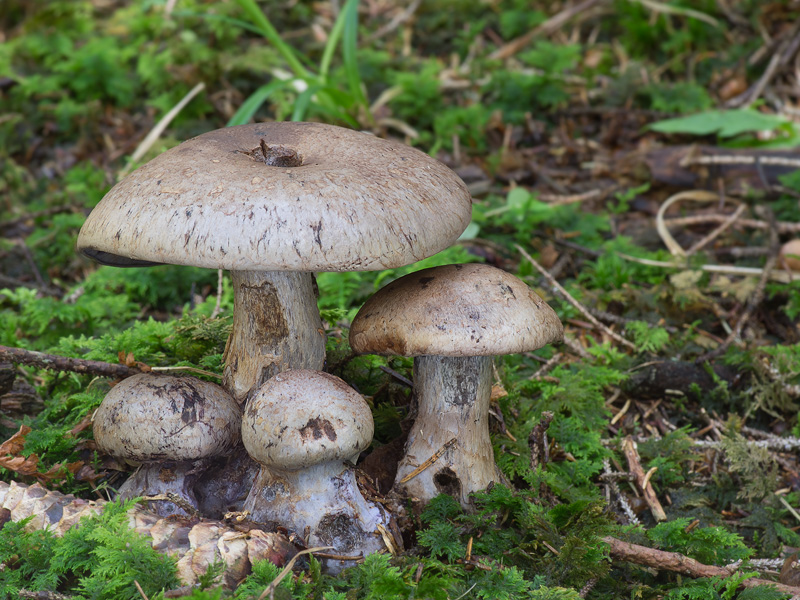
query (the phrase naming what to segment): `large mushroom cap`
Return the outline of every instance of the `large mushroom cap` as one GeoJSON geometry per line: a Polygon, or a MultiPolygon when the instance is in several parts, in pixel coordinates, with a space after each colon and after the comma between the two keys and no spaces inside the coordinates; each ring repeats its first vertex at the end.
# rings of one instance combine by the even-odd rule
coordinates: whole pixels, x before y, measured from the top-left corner
{"type": "Polygon", "coordinates": [[[93,431],[96,442],[102,450],[113,456],[142,462],[162,460],[195,460],[222,453],[234,447],[240,436],[241,411],[235,400],[220,386],[191,377],[178,377],[165,375],[139,374],[125,379],[110,390],[94,415],[93,431]]]}
{"type": "Polygon", "coordinates": [[[242,441],[249,454],[260,464],[286,470],[296,470],[327,461],[353,459],[371,443],[374,429],[371,411],[361,395],[337,377],[323,372],[299,369],[285,371],[269,379],[249,401],[242,422],[242,441]]]}
{"type": "Polygon", "coordinates": [[[164,263],[239,270],[354,271],[398,267],[437,253],[453,243],[471,220],[471,198],[463,182],[442,163],[413,148],[366,134],[325,124],[280,122],[245,125],[212,131],[185,142],[155,158],[113,187],[87,218],[78,238],[78,250],[99,262],[116,266],[139,266],[164,263]]]}
{"type": "Polygon", "coordinates": [[[483,264],[457,264],[424,269],[397,279],[380,290],[365,303],[353,321],[350,332],[350,344],[355,352],[407,356],[437,355],[444,356],[495,356],[534,350],[563,338],[563,326],[551,307],[518,278],[502,270],[483,264]]]}

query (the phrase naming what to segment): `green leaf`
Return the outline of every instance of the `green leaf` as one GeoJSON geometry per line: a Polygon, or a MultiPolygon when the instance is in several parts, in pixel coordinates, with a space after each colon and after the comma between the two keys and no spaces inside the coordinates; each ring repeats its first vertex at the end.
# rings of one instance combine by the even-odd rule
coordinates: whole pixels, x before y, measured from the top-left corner
{"type": "Polygon", "coordinates": [[[786,119],[777,116],[764,114],[750,109],[740,109],[727,111],[713,110],[695,114],[690,116],[664,120],[651,124],[648,129],[663,133],[679,133],[695,135],[707,135],[716,134],[722,138],[734,137],[743,133],[774,130],[787,124],[786,119]]]}

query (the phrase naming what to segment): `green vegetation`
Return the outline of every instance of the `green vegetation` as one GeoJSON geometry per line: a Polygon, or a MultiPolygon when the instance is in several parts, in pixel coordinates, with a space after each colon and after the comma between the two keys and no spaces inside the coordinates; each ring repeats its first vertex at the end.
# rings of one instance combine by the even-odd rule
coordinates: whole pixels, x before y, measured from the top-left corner
{"type": "MultiPolygon", "coordinates": [[[[403,140],[445,161],[467,181],[475,199],[472,222],[457,245],[420,263],[384,272],[319,273],[319,304],[328,334],[328,367],[368,397],[376,421],[375,449],[398,438],[413,407],[408,390],[384,369],[412,378],[410,358],[353,357],[347,342],[347,324],[370,294],[397,277],[424,267],[481,260],[517,274],[554,307],[566,326],[569,344],[496,359],[497,387],[490,425],[496,460],[507,481],[475,496],[475,511],[465,512],[450,496],[440,496],[401,523],[408,547],[401,556],[372,555],[337,579],[324,575],[313,557],[281,581],[273,597],[321,600],[503,598],[779,599],[789,596],[768,586],[744,588],[741,582],[764,574],[755,559],[784,558],[800,545],[798,464],[800,357],[800,283],[702,270],[709,264],[763,269],[799,219],[800,174],[764,161],[738,170],[683,164],[689,144],[757,149],[798,144],[792,111],[776,114],[796,57],[787,57],[763,95],[733,109],[725,104],[752,87],[800,16],[792,2],[603,1],[554,29],[549,24],[556,2],[427,0],[406,14],[407,3],[147,0],[125,2],[5,0],[0,20],[0,344],[82,359],[200,369],[211,380],[219,376],[234,303],[229,278],[210,270],[176,266],[123,269],[98,267],[74,252],[76,235],[86,216],[120,175],[141,139],[199,82],[207,88],[180,111],[143,161],[193,135],[230,124],[269,120],[312,120],[359,128],[403,140]],[[746,218],[766,225],[731,224],[687,258],[670,255],[652,223],[659,205],[670,195],[694,186],[721,191],[737,201],[710,208],[685,203],[666,217],[728,215],[742,202],[746,218]],[[727,577],[694,578],[622,561],[609,552],[608,536],[720,566],[742,560],[741,568],[727,577]],[[622,442],[629,436],[637,442],[639,461],[668,519],[659,523],[631,477],[622,442]],[[692,373],[685,383],[674,374],[656,389],[636,376],[654,362],[692,373]],[[613,332],[604,331],[558,292],[519,251],[517,245],[547,269],[575,300],[613,332]],[[514,51],[505,45],[538,27],[538,34],[514,51]],[[724,343],[746,313],[739,336],[724,343]]],[[[126,527],[125,506],[114,505],[60,539],[9,521],[0,530],[0,597],[16,597],[19,589],[52,591],[78,598],[139,598],[134,579],[151,600],[180,585],[173,564],[126,527]]],[[[1,478],[36,482],[87,498],[119,486],[128,470],[95,451],[89,419],[110,386],[106,378],[19,367],[17,379],[33,387],[3,408],[0,431],[4,441],[26,426],[20,451],[0,457],[1,478]],[[26,472],[11,458],[36,459],[26,472]]],[[[215,570],[186,599],[257,598],[281,570],[259,562],[235,591],[221,590],[215,570]]],[[[711,233],[720,221],[669,225],[685,251],[711,233]]]]}

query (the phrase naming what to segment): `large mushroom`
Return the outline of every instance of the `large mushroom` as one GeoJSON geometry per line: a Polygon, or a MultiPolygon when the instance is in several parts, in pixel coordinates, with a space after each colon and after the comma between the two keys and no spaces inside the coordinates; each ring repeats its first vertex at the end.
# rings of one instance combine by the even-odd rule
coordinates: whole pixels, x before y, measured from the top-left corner
{"type": "MultiPolygon", "coordinates": [[[[101,450],[114,457],[143,464],[119,489],[118,498],[125,499],[140,496],[176,495],[182,503],[198,508],[194,487],[205,471],[209,459],[229,452],[240,441],[241,409],[232,397],[220,386],[191,377],[179,377],[142,373],[125,379],[110,390],[93,417],[93,430],[96,443],[101,450]]],[[[154,504],[154,511],[163,516],[187,513],[180,505],[167,501],[154,504]]]]}
{"type": "Polygon", "coordinates": [[[187,141],[157,157],[115,185],[90,214],[78,237],[78,250],[102,264],[124,267],[170,263],[231,270],[235,294],[233,330],[225,352],[224,385],[240,403],[270,377],[288,368],[321,369],[324,359],[325,341],[315,298],[312,272],[374,270],[397,267],[425,258],[451,245],[470,222],[471,198],[463,182],[446,166],[416,149],[371,135],[324,124],[279,122],[246,125],[213,131],[187,141]]]}
{"type": "Polygon", "coordinates": [[[357,353],[414,356],[414,387],[418,411],[406,445],[405,454],[399,465],[394,490],[426,502],[442,492],[452,495],[466,508],[470,507],[469,494],[502,479],[494,460],[488,426],[492,378],[491,357],[534,350],[563,337],[563,327],[555,312],[521,280],[499,269],[483,264],[444,265],[418,271],[395,280],[380,290],[365,303],[353,321],[350,332],[350,344],[357,353]]]}
{"type": "MultiPolygon", "coordinates": [[[[242,422],[242,441],[249,454],[262,466],[243,507],[255,521],[274,521],[307,538],[306,543],[316,546],[332,546],[334,555],[357,556],[372,553],[384,547],[380,528],[387,525],[387,516],[380,507],[366,500],[359,490],[353,468],[359,454],[369,446],[373,435],[373,420],[369,406],[359,394],[340,379],[327,373],[309,370],[289,370],[278,374],[261,386],[248,403],[242,422]]],[[[349,564],[344,560],[329,558],[323,561],[328,571],[335,572],[349,564]]]]}

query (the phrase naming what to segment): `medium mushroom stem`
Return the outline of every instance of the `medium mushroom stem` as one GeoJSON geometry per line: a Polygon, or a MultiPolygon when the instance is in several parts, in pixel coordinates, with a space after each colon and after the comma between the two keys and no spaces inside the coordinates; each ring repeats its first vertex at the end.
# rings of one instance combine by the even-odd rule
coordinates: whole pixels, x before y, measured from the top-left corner
{"type": "Polygon", "coordinates": [[[240,404],[245,402],[250,392],[278,373],[291,368],[321,370],[325,356],[325,335],[317,306],[312,273],[287,272],[231,271],[234,288],[234,305],[233,328],[224,353],[225,366],[222,384],[240,404]]]}
{"type": "MultiPolygon", "coordinates": [[[[243,508],[250,513],[254,521],[274,521],[302,535],[308,534],[307,544],[313,546],[333,546],[331,553],[343,556],[356,556],[369,554],[385,548],[379,532],[379,526],[386,526],[387,520],[378,506],[366,501],[360,492],[352,469],[339,460],[326,462],[295,471],[276,470],[263,465],[243,508]]],[[[323,564],[327,572],[334,574],[356,563],[334,559],[324,559],[323,564]]]]}
{"type": "Polygon", "coordinates": [[[488,414],[491,397],[491,357],[474,356],[468,357],[417,356],[414,362],[414,383],[418,404],[418,415],[410,432],[404,457],[398,467],[395,488],[405,495],[427,501],[441,493],[446,493],[456,498],[465,508],[470,506],[469,494],[486,488],[491,482],[502,481],[502,476],[495,464],[488,426],[488,414]],[[444,452],[435,462],[405,483],[399,482],[444,447],[444,452]]]}

